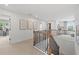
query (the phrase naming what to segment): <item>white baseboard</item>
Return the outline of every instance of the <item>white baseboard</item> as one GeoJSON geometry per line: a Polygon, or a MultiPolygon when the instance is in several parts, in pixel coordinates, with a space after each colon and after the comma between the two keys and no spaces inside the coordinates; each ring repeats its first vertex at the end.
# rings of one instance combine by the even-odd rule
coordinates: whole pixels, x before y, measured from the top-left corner
{"type": "Polygon", "coordinates": [[[33,47],[35,48],[46,55],[48,55],[48,54],[44,52],[40,49],[34,46],[33,47]]]}
{"type": "Polygon", "coordinates": [[[16,40],[16,41],[14,40],[10,41],[12,40],[8,41],[13,44],[21,42],[26,40],[33,39],[31,38],[26,39],[28,38],[21,40],[16,40]]]}

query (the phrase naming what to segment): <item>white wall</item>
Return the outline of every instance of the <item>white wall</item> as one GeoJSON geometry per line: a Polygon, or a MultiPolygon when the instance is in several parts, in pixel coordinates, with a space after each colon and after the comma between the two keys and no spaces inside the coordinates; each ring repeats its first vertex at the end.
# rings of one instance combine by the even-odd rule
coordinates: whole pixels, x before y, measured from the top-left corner
{"type": "Polygon", "coordinates": [[[27,19],[26,15],[18,14],[17,14],[13,12],[8,11],[0,8],[0,17],[2,15],[4,17],[9,18],[10,16],[11,20],[11,25],[10,38],[11,39],[10,42],[13,43],[19,42],[25,40],[33,38],[32,37],[32,31],[30,30],[20,30],[19,27],[19,19],[27,19]]]}
{"type": "MultiPolygon", "coordinates": [[[[11,29],[10,35],[12,35],[10,36],[12,40],[11,40],[11,42],[19,42],[19,41],[23,41],[23,40],[30,39],[32,38],[32,31],[31,30],[21,30],[19,29],[19,20],[21,17],[19,18],[19,16],[18,17],[14,17],[14,19],[12,18],[12,21],[11,22],[12,25],[11,25],[12,29],[11,29]],[[15,19],[15,20],[14,20],[15,19]]],[[[27,19],[27,18],[26,18],[27,19]]]]}
{"type": "MultiPolygon", "coordinates": [[[[74,23],[77,25],[79,25],[79,7],[77,5],[75,15],[76,22],[74,23]]],[[[79,54],[79,39],[77,40],[76,38],[75,43],[75,51],[78,56],[79,54]]],[[[78,36],[78,38],[79,38],[79,37],[78,36]]]]}

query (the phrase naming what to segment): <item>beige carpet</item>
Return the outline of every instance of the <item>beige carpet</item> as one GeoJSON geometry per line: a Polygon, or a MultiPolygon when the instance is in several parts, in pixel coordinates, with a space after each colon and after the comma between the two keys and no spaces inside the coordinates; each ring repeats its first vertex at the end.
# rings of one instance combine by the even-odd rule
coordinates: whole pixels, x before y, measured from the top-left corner
{"type": "Polygon", "coordinates": [[[21,42],[13,44],[9,43],[8,38],[7,36],[7,39],[5,39],[2,37],[0,37],[0,55],[44,55],[44,53],[40,52],[40,51],[33,47],[32,42],[33,42],[32,39],[31,39],[21,42]]]}

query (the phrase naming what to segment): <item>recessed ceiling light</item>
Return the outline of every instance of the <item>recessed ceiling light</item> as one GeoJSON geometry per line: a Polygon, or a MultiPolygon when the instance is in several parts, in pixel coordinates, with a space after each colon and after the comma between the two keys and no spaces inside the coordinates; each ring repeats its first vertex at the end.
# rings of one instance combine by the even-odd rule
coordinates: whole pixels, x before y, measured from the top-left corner
{"type": "Polygon", "coordinates": [[[38,18],[38,16],[34,16],[37,18],[38,18]]]}

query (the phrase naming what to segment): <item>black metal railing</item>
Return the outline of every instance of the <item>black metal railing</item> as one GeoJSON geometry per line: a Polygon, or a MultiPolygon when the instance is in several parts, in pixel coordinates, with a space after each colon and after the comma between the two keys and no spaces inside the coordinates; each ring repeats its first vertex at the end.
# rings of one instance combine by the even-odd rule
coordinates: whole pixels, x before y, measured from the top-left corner
{"type": "MultiPolygon", "coordinates": [[[[51,50],[51,54],[52,53],[56,55],[60,54],[59,53],[59,47],[51,34],[50,39],[48,42],[49,36],[48,32],[50,31],[46,30],[43,30],[41,31],[33,31],[34,38],[32,39],[34,40],[33,45],[35,46],[39,43],[41,43],[39,42],[45,41],[45,43],[46,44],[41,45],[43,44],[38,44],[42,46],[44,45],[45,47],[46,48],[43,47],[38,49],[43,49],[41,48],[45,49],[42,51],[46,53],[47,51],[48,53],[48,48],[50,45],[51,50]],[[48,44],[49,42],[49,45],[48,44]]],[[[43,43],[44,43],[44,42],[43,42],[43,43]]]]}

